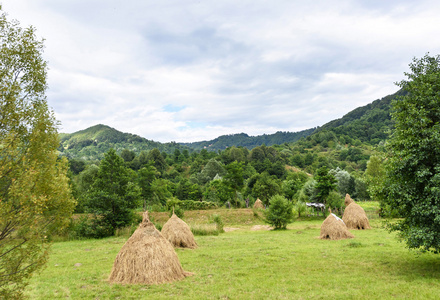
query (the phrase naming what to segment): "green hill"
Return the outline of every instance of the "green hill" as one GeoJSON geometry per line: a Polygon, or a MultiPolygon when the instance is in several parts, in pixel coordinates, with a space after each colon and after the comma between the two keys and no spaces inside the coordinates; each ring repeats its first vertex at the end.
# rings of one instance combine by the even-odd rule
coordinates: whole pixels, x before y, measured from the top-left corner
{"type": "Polygon", "coordinates": [[[323,148],[330,141],[356,140],[371,145],[375,145],[387,139],[392,127],[392,123],[390,115],[391,101],[404,93],[400,90],[396,93],[374,101],[367,105],[357,108],[338,119],[329,122],[318,128],[313,128],[297,132],[279,132],[257,136],[250,136],[244,133],[219,136],[214,140],[189,143],[160,143],[129,133],[124,133],[105,125],[100,124],[71,134],[60,134],[61,144],[59,150],[65,155],[71,158],[79,158],[87,160],[94,160],[101,159],[104,153],[113,148],[118,152],[128,149],[138,153],[156,148],[165,153],[172,154],[176,149],[192,151],[199,151],[203,149],[211,151],[223,150],[230,147],[244,147],[250,150],[263,144],[267,146],[289,144],[305,139],[312,141],[312,145],[324,143],[323,148]]]}
{"type": "Polygon", "coordinates": [[[331,121],[316,129],[315,134],[325,131],[330,131],[334,133],[338,136],[347,136],[353,139],[357,139],[364,143],[368,143],[372,145],[378,144],[379,142],[387,139],[392,128],[392,123],[390,113],[391,105],[391,101],[404,94],[401,90],[396,93],[374,101],[368,105],[357,108],[343,116],[342,118],[331,121]]]}
{"type": "Polygon", "coordinates": [[[66,156],[72,158],[79,158],[87,160],[94,160],[101,159],[106,152],[113,147],[117,152],[121,152],[124,148],[138,153],[144,150],[147,151],[156,148],[165,153],[173,153],[175,149],[184,150],[189,148],[174,142],[168,143],[162,143],[149,140],[134,134],[124,133],[105,125],[100,124],[77,132],[69,134],[61,133],[60,136],[61,144],[59,150],[61,152],[66,156]]]}
{"type": "Polygon", "coordinates": [[[209,141],[205,141],[189,143],[180,143],[195,150],[208,149],[206,150],[212,151],[223,150],[230,147],[234,146],[239,147],[244,147],[250,150],[256,147],[264,144],[267,146],[284,144],[285,143],[292,143],[300,139],[300,138],[309,136],[310,134],[314,132],[315,128],[314,128],[296,132],[283,132],[279,131],[274,134],[266,134],[258,136],[250,136],[244,133],[228,135],[224,135],[217,138],[209,141]]]}

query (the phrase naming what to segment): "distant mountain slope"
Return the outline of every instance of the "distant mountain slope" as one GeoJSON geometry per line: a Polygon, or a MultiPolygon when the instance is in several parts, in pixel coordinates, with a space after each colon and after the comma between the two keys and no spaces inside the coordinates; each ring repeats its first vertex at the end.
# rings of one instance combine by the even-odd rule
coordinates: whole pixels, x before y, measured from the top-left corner
{"type": "Polygon", "coordinates": [[[404,91],[398,91],[396,93],[374,101],[368,105],[357,108],[348,113],[341,118],[329,122],[318,128],[314,133],[315,134],[327,130],[334,132],[337,135],[346,135],[352,138],[359,139],[360,141],[372,144],[376,144],[383,140],[387,139],[392,128],[392,123],[390,114],[391,108],[391,101],[395,99],[399,96],[404,95],[404,91]]]}
{"type": "Polygon", "coordinates": [[[244,133],[228,135],[224,135],[209,141],[205,141],[189,143],[180,143],[180,144],[191,148],[197,150],[206,149],[210,151],[224,150],[225,149],[232,146],[249,148],[249,150],[261,145],[264,144],[267,146],[278,144],[291,143],[296,141],[303,137],[307,137],[316,130],[313,128],[297,132],[277,132],[274,134],[266,134],[258,136],[250,136],[244,133]]]}
{"type": "Polygon", "coordinates": [[[150,150],[156,148],[162,152],[173,153],[176,149],[183,150],[188,148],[175,142],[169,143],[162,143],[149,140],[134,134],[124,133],[105,125],[100,124],[77,132],[69,134],[61,133],[60,135],[61,145],[59,149],[66,156],[74,158],[80,158],[88,160],[101,159],[104,153],[113,147],[118,153],[124,149],[128,149],[138,153],[144,150],[150,150]]]}

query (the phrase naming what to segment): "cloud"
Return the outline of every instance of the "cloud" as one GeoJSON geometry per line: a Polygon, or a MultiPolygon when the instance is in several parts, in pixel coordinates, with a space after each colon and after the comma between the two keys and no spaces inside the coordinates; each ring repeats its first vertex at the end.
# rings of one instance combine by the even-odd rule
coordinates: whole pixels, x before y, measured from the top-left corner
{"type": "Polygon", "coordinates": [[[440,4],[432,0],[412,1],[380,1],[342,0],[305,2],[301,1],[171,1],[79,0],[75,1],[39,0],[7,0],[2,8],[26,26],[32,23],[46,40],[45,58],[50,62],[48,100],[62,124],[62,132],[73,132],[100,123],[161,142],[176,141],[196,141],[212,139],[220,135],[245,132],[251,135],[268,134],[278,131],[296,131],[315,127],[342,116],[351,110],[397,91],[394,82],[401,80],[413,57],[440,53],[440,40],[433,38],[438,35],[440,4]]]}

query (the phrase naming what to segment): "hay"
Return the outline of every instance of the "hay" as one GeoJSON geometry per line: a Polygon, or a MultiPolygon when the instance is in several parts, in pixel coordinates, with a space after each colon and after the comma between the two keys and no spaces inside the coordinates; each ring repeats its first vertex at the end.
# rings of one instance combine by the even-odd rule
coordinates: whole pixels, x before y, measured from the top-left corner
{"type": "Polygon", "coordinates": [[[353,201],[353,202],[346,207],[342,218],[346,225],[348,229],[371,229],[367,216],[363,208],[361,207],[353,201]]]}
{"type": "Polygon", "coordinates": [[[321,232],[320,239],[340,240],[341,239],[354,238],[354,235],[350,233],[347,227],[342,220],[335,215],[331,213],[324,221],[322,225],[321,226],[321,232]]]}
{"type": "Polygon", "coordinates": [[[345,202],[344,200],[345,206],[347,206],[355,201],[353,201],[353,200],[348,193],[347,193],[345,197],[345,202]]]}
{"type": "Polygon", "coordinates": [[[253,207],[254,208],[260,208],[264,209],[265,208],[263,202],[259,199],[257,199],[254,204],[253,207]]]}
{"type": "Polygon", "coordinates": [[[158,284],[180,280],[192,274],[183,270],[176,253],[171,244],[162,235],[149,220],[147,211],[143,216],[143,220],[138,228],[122,247],[115,260],[109,279],[109,282],[127,284],[158,284]]]}
{"type": "Polygon", "coordinates": [[[189,226],[182,220],[173,213],[172,217],[165,223],[161,231],[162,235],[175,247],[188,248],[194,249],[197,248],[197,244],[196,244],[194,236],[189,226]]]}

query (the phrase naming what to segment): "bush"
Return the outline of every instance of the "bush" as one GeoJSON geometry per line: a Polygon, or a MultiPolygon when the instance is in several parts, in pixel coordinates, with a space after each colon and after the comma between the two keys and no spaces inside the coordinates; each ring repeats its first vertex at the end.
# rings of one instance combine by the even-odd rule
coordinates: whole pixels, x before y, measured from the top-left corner
{"type": "Polygon", "coordinates": [[[275,195],[270,198],[269,205],[268,209],[266,209],[265,214],[265,221],[276,229],[286,229],[287,225],[293,221],[293,209],[292,211],[293,206],[291,202],[290,202],[284,197],[280,195],[275,195]]]}

